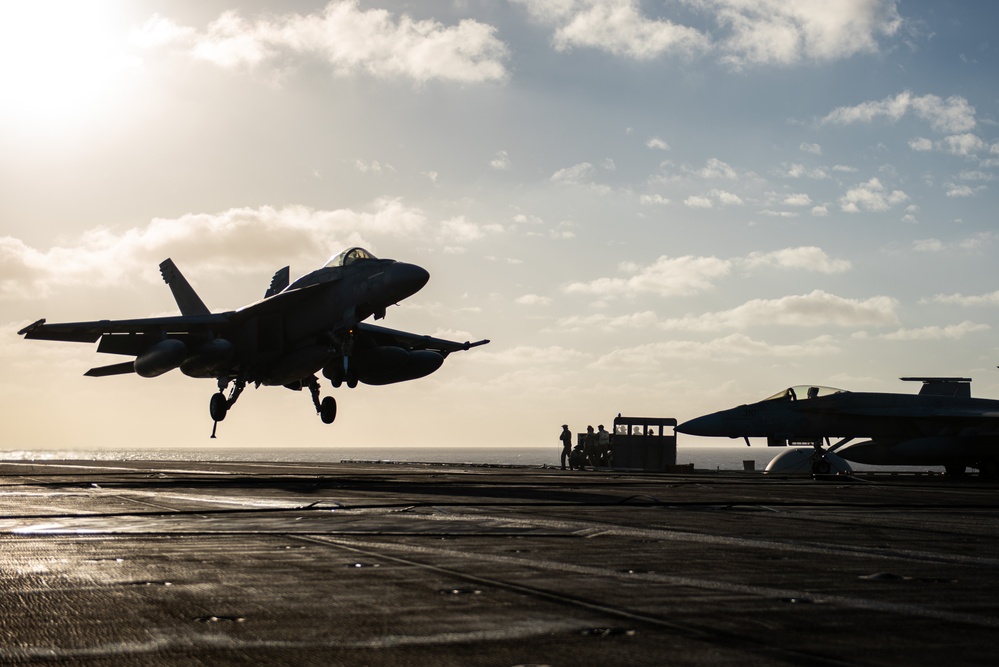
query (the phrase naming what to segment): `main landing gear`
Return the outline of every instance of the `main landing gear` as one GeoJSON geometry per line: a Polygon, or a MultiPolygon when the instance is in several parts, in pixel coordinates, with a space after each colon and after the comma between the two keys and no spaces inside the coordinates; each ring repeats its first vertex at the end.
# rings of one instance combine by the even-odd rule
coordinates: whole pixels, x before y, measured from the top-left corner
{"type": "Polygon", "coordinates": [[[313,376],[305,381],[310,391],[314,405],[323,423],[330,424],[335,420],[337,409],[336,399],[331,396],[327,396],[320,401],[320,387],[319,380],[313,376]]]}
{"type": "Polygon", "coordinates": [[[230,407],[232,407],[246,386],[246,381],[242,379],[237,379],[228,397],[225,396],[225,391],[228,386],[230,381],[228,377],[220,377],[218,381],[219,392],[213,395],[210,401],[210,414],[214,423],[211,438],[215,440],[217,426],[219,422],[223,421],[230,407]]]}
{"type": "MultiPolygon", "coordinates": [[[[211,438],[215,440],[218,423],[224,420],[228,411],[234,404],[246,386],[246,379],[237,378],[227,398],[225,392],[231,381],[227,376],[218,379],[219,392],[211,397],[209,408],[213,424],[211,438]]],[[[334,422],[337,414],[337,404],[335,398],[330,396],[321,399],[319,382],[318,377],[313,376],[285,386],[291,389],[298,390],[305,388],[309,389],[316,411],[323,423],[330,424],[334,422]]],[[[347,377],[348,387],[356,386],[356,377],[351,374],[347,377]]]]}

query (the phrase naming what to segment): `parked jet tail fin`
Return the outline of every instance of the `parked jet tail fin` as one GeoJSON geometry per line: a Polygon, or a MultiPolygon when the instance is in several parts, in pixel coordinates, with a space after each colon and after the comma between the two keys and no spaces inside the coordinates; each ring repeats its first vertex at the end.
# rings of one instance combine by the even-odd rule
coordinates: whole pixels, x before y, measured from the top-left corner
{"type": "Polygon", "coordinates": [[[212,314],[170,258],[168,258],[159,265],[163,279],[170,288],[182,314],[186,316],[203,316],[212,314]]]}
{"type": "Polygon", "coordinates": [[[264,296],[265,299],[275,295],[281,292],[289,286],[290,280],[290,267],[286,266],[278,270],[273,277],[269,287],[264,296]]]}
{"type": "Polygon", "coordinates": [[[944,396],[958,398],[970,398],[970,388],[971,378],[947,377],[904,377],[899,380],[906,381],[917,381],[923,383],[918,395],[925,395],[944,396]]]}

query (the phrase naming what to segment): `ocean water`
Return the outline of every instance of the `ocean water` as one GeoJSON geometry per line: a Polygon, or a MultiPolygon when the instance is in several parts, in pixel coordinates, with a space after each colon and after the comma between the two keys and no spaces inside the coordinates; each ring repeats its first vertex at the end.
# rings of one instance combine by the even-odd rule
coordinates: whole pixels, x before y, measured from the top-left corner
{"type": "MultiPolygon", "coordinates": [[[[0,452],[0,461],[88,460],[93,461],[210,461],[229,462],[236,461],[300,463],[335,463],[345,461],[381,461],[492,465],[509,465],[535,467],[559,465],[560,446],[540,448],[421,448],[340,447],[318,448],[221,448],[215,447],[158,449],[152,448],[116,449],[8,450],[0,452]]],[[[743,445],[719,445],[677,446],[677,464],[694,464],[695,469],[718,470],[745,470],[745,461],[752,461],[756,470],[763,470],[772,458],[785,448],[758,446],[749,447],[743,445]]],[[[915,468],[894,468],[853,464],[854,470],[915,470],[915,468]]]]}

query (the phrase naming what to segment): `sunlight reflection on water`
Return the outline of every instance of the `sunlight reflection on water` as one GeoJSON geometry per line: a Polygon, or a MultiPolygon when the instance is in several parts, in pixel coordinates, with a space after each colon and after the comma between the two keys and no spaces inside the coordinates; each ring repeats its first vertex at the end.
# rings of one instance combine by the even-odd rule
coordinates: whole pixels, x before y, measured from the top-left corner
{"type": "MultiPolygon", "coordinates": [[[[445,448],[386,448],[371,447],[294,448],[154,448],[108,449],[11,450],[0,453],[0,460],[25,462],[34,461],[80,460],[89,461],[174,461],[227,462],[334,463],[346,460],[451,463],[464,463],[484,465],[559,466],[560,447],[530,448],[483,448],[467,447],[445,448]]],[[[760,471],[784,448],[740,445],[680,445],[677,452],[677,464],[693,463],[696,469],[717,470],[744,470],[744,461],[753,461],[756,470],[760,471]]],[[[855,470],[943,470],[935,467],[906,467],[868,466],[853,464],[855,470]]]]}

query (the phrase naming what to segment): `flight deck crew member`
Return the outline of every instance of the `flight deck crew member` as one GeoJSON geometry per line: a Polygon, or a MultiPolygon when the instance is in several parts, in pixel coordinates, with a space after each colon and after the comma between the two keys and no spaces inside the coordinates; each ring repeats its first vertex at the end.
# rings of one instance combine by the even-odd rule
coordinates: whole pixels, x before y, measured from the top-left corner
{"type": "MultiPolygon", "coordinates": [[[[584,463],[589,463],[590,467],[596,468],[597,452],[598,443],[596,435],[593,429],[592,425],[588,425],[583,444],[584,463]]],[[[580,469],[585,470],[585,464],[580,469]]]]}
{"type": "Polygon", "coordinates": [[[569,469],[572,470],[571,459],[570,460],[572,441],[572,434],[569,429],[568,425],[564,424],[559,438],[562,444],[561,461],[561,469],[565,470],[566,468],[567,459],[569,459],[569,469]]]}
{"type": "Polygon", "coordinates": [[[598,450],[598,457],[610,467],[610,434],[605,429],[602,424],[598,426],[597,438],[598,450]]]}

